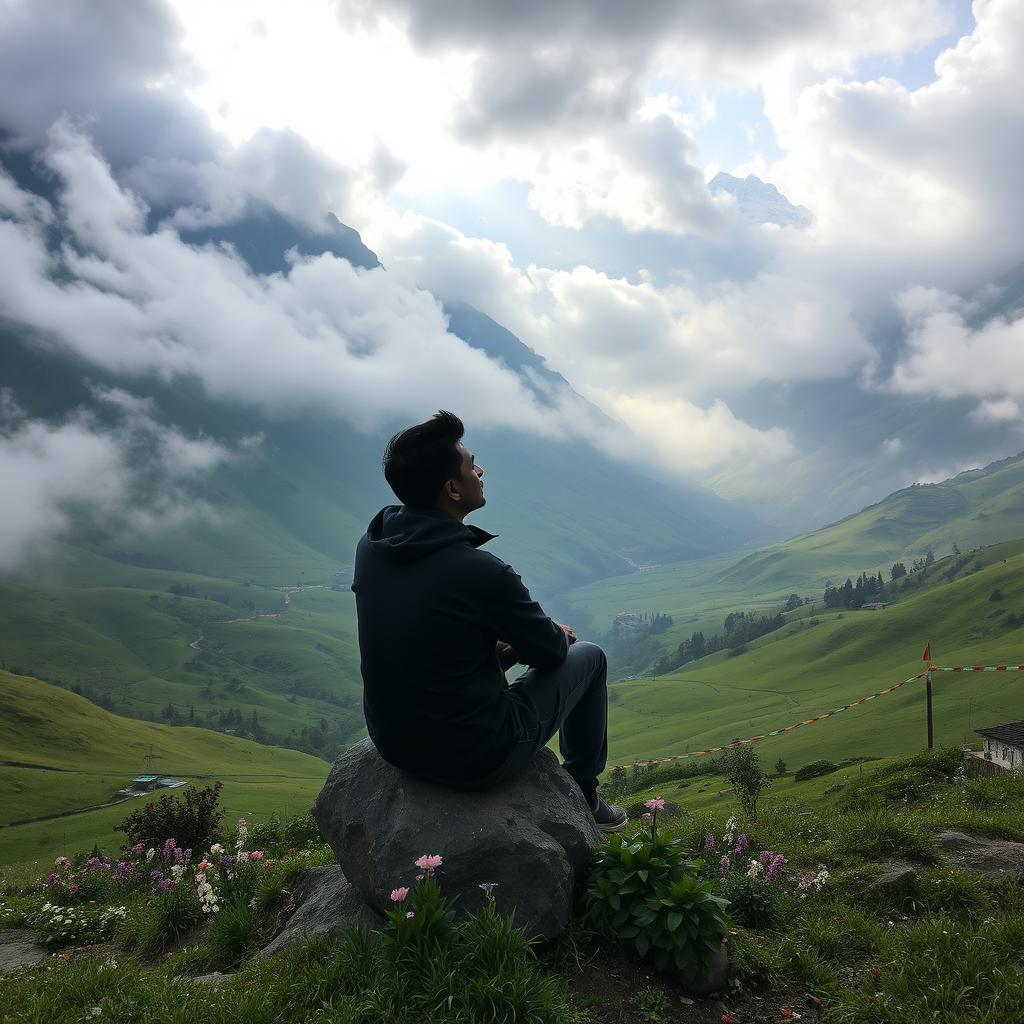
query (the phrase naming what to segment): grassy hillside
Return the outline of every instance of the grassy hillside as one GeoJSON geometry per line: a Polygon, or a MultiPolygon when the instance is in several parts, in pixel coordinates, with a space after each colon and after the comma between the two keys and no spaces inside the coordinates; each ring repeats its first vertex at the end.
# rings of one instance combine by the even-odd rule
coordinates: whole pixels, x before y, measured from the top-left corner
{"type": "Polygon", "coordinates": [[[656,567],[641,573],[614,577],[571,590],[563,597],[576,624],[594,634],[606,634],[616,614],[623,612],[672,614],[675,628],[657,639],[656,646],[668,651],[695,631],[721,632],[723,617],[731,611],[761,611],[778,607],[791,592],[820,603],[827,580],[837,584],[862,572],[882,572],[887,582],[893,562],[902,561],[908,566],[931,550],[939,559],[957,546],[962,552],[1024,536],[1024,458],[1023,454],[962,475],[940,484],[915,486],[891,494],[881,502],[822,529],[746,554],[718,555],[698,561],[656,567]]]}
{"type": "MultiPolygon", "coordinates": [[[[939,560],[929,571],[929,587],[880,612],[823,613],[801,608],[784,628],[749,644],[748,651],[735,657],[724,651],[688,664],[671,675],[616,684],[610,718],[610,751],[617,762],[679,754],[766,732],[815,716],[870,694],[921,671],[920,653],[929,640],[937,664],[1024,662],[1024,626],[1015,624],[1024,610],[1024,556],[1019,543],[993,547],[964,558],[939,560]]],[[[815,759],[891,755],[919,748],[925,741],[924,693],[922,684],[911,684],[889,695],[847,711],[828,720],[757,744],[763,761],[770,765],[781,756],[792,769],[815,759]]],[[[975,728],[1020,719],[1024,710],[1024,674],[939,674],[935,678],[935,736],[938,743],[963,743],[975,728]]]]}
{"type": "MultiPolygon", "coordinates": [[[[112,714],[77,695],[39,681],[0,671],[0,785],[6,795],[0,810],[0,826],[29,817],[63,813],[106,802],[136,774],[147,770],[200,783],[219,779],[224,785],[222,802],[231,814],[299,813],[309,805],[330,770],[323,760],[295,751],[260,744],[198,728],[178,728],[129,720],[112,714]],[[35,767],[14,767],[11,762],[35,767]]],[[[113,828],[135,804],[131,803],[42,822],[0,828],[0,864],[23,863],[45,854],[59,841],[81,847],[95,842],[112,846],[113,828]]]]}
{"type": "Polygon", "coordinates": [[[297,592],[173,570],[133,566],[66,545],[26,583],[0,583],[0,665],[81,690],[110,709],[135,718],[167,722],[169,704],[174,706],[177,721],[222,728],[331,755],[363,732],[353,598],[345,586],[336,591],[321,585],[297,592]],[[49,582],[57,576],[56,566],[68,569],[60,585],[49,582]]]}

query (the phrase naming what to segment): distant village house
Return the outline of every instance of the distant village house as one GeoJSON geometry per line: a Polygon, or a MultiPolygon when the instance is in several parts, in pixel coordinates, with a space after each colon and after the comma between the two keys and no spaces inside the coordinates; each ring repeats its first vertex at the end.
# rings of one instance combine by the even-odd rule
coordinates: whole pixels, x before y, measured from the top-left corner
{"type": "Polygon", "coordinates": [[[983,750],[979,751],[972,751],[971,755],[981,762],[982,770],[987,774],[995,774],[1005,771],[1020,769],[1024,762],[1024,721],[975,730],[984,740],[983,750]]]}

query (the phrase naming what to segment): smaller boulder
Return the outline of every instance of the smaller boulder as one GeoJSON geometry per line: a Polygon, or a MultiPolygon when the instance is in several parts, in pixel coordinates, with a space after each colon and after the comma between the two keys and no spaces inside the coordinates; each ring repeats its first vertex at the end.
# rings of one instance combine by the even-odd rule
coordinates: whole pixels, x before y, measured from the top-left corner
{"type": "Polygon", "coordinates": [[[284,927],[267,946],[255,955],[255,959],[262,959],[279,953],[301,940],[324,936],[338,937],[350,923],[361,923],[371,930],[380,929],[385,923],[384,916],[366,905],[347,880],[339,866],[329,865],[315,867],[306,872],[293,888],[292,895],[295,908],[284,927]]]}
{"type": "Polygon", "coordinates": [[[1010,840],[971,835],[957,830],[948,829],[937,832],[933,837],[945,860],[957,867],[993,878],[1008,874],[1024,874],[1024,844],[1010,840]]]}
{"type": "Polygon", "coordinates": [[[49,956],[47,950],[36,942],[34,929],[14,928],[12,929],[0,929],[0,974],[11,972],[20,967],[37,963],[49,956]]]}

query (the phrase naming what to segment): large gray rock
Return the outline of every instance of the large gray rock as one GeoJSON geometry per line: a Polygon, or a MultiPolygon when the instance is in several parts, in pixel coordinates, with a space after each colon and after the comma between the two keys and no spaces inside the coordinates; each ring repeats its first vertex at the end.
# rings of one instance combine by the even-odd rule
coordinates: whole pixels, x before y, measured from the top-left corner
{"type": "Polygon", "coordinates": [[[38,963],[48,956],[47,950],[36,942],[34,929],[14,928],[12,929],[0,929],[0,974],[11,972],[22,966],[38,963]]]}
{"type": "Polygon", "coordinates": [[[934,834],[934,838],[946,861],[962,869],[972,871],[993,878],[1008,874],[1024,874],[1024,844],[1009,840],[972,835],[948,828],[934,834]]]}
{"type": "Polygon", "coordinates": [[[291,892],[295,908],[282,931],[254,957],[260,959],[277,954],[301,940],[325,936],[337,937],[352,923],[361,923],[371,930],[383,927],[385,920],[384,916],[366,905],[344,876],[342,870],[336,866],[318,866],[308,870],[291,892]]]}
{"type": "Polygon", "coordinates": [[[345,876],[367,904],[380,910],[389,906],[391,890],[414,884],[416,859],[426,853],[442,855],[443,863],[436,876],[446,896],[455,897],[460,915],[480,910],[485,898],[478,885],[494,881],[498,912],[509,914],[532,935],[550,940],[561,933],[570,917],[575,879],[601,838],[581,792],[550,751],[542,749],[522,776],[482,793],[462,792],[427,783],[386,763],[367,739],[338,757],[312,811],[345,876]]]}

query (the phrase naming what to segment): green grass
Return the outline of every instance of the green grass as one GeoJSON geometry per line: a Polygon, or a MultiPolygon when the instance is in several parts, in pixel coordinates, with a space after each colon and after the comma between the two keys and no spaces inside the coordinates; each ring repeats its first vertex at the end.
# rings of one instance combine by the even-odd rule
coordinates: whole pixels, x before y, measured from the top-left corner
{"type": "MultiPolygon", "coordinates": [[[[617,762],[677,755],[768,732],[839,707],[922,671],[921,652],[929,640],[937,664],[1019,663],[1024,652],[1024,629],[1005,625],[1008,610],[1024,610],[1024,555],[1013,554],[1009,545],[1005,562],[998,547],[979,556],[990,563],[973,572],[974,555],[963,576],[946,583],[941,577],[950,567],[939,561],[933,569],[934,585],[878,613],[860,611],[796,616],[785,628],[749,644],[749,651],[737,657],[721,652],[662,677],[615,683],[609,723],[610,757],[617,762]],[[1004,600],[993,604],[988,596],[998,588],[1004,600]]],[[[925,745],[924,685],[915,683],[829,719],[758,744],[763,762],[770,765],[780,756],[792,771],[813,760],[898,754],[925,745]]],[[[1018,719],[1024,674],[937,674],[935,678],[935,737],[938,744],[976,740],[971,729],[1018,719]]]]}
{"type": "MultiPolygon", "coordinates": [[[[73,810],[106,800],[151,764],[153,772],[189,780],[221,780],[224,784],[222,803],[231,815],[245,814],[257,820],[302,813],[320,789],[330,767],[323,760],[292,750],[269,746],[203,729],[157,725],[118,717],[59,687],[0,671],[0,760],[47,766],[61,771],[0,766],[0,782],[7,784],[1,825],[21,818],[73,810]]],[[[57,840],[63,848],[82,848],[96,844],[108,849],[116,845],[113,827],[135,806],[133,802],[53,820],[0,828],[0,865],[39,864],[57,840]]]]}
{"type": "MultiPolygon", "coordinates": [[[[796,783],[788,776],[772,789],[756,822],[740,822],[750,841],[747,857],[767,848],[788,858],[778,883],[746,883],[741,857],[722,890],[736,895],[729,976],[741,984],[693,1007],[694,1016],[734,1012],[737,1022],[789,1004],[804,991],[821,1000],[821,1019],[846,1024],[934,1024],[1001,1024],[1017,1020],[1024,1001],[1024,885],[1018,877],[988,879],[966,870],[936,864],[930,834],[942,826],[999,834],[1004,819],[1024,822],[1024,773],[957,781],[949,776],[961,760],[958,750],[948,749],[846,767],[833,776],[796,783]],[[918,861],[918,871],[902,890],[870,887],[889,859],[918,861]],[[831,874],[821,889],[801,895],[796,880],[824,866],[831,874]],[[842,793],[823,793],[826,781],[845,779],[842,793]]],[[[621,958],[614,940],[592,932],[576,917],[563,939],[546,949],[531,948],[505,918],[483,915],[467,920],[455,942],[398,951],[392,943],[375,944],[357,928],[337,940],[317,940],[256,964],[246,958],[268,938],[288,881],[307,865],[330,862],[329,850],[317,845],[251,875],[237,901],[193,932],[196,909],[186,890],[178,902],[111,893],[128,911],[119,936],[156,959],[145,961],[112,946],[46,962],[0,979],[0,1019],[18,1024],[79,1022],[100,1006],[104,1019],[148,1021],[245,1021],[292,1024],[316,1020],[392,1024],[464,1024],[490,1020],[564,1024],[630,1019],[640,1010],[672,1012],[675,979],[621,958]],[[195,985],[192,976],[214,969],[239,970],[221,989],[195,985]],[[188,944],[168,957],[159,956],[184,935],[188,944]],[[616,985],[598,976],[614,963],[616,985]]],[[[706,878],[719,877],[725,821],[736,805],[702,806],[691,786],[678,794],[683,813],[659,819],[659,828],[699,858],[709,832],[715,839],[702,871],[706,878]]],[[[0,885],[0,921],[18,924],[39,910],[39,896],[0,885]]],[[[630,800],[648,795],[643,787],[629,794],[630,800]]]]}

